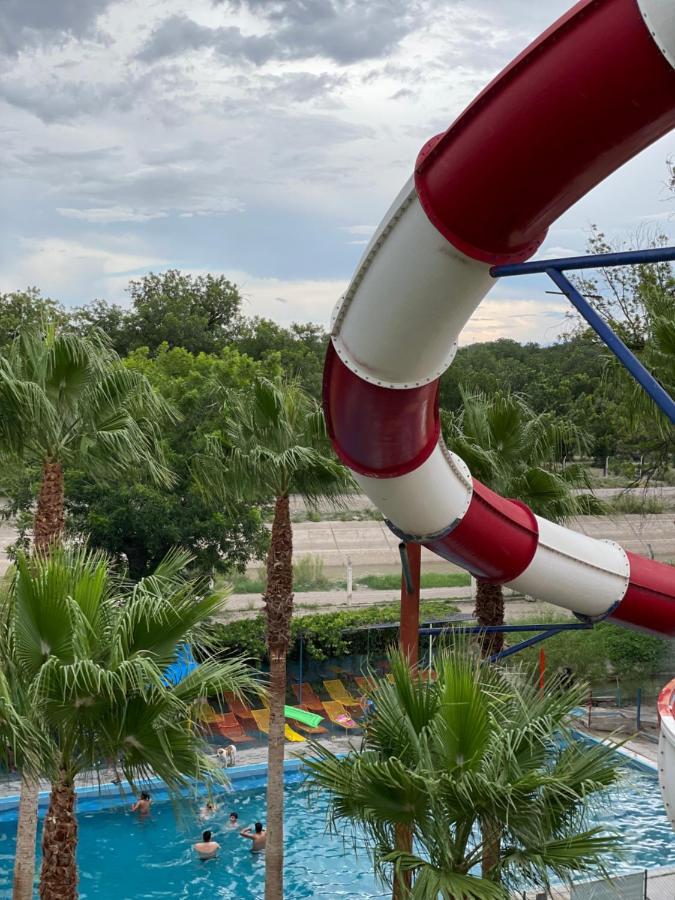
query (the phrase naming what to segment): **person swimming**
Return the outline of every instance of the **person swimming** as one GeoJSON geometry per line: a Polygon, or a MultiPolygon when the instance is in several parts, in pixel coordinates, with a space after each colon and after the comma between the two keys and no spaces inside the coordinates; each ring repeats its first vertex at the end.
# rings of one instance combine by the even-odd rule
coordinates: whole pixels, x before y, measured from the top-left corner
{"type": "Polygon", "coordinates": [[[152,801],[149,792],[142,792],[138,800],[132,805],[131,810],[133,812],[137,812],[141,815],[147,815],[150,811],[152,801]]]}
{"type": "Polygon", "coordinates": [[[238,817],[239,819],[238,813],[233,811],[229,815],[228,827],[231,829],[234,829],[238,827],[238,817]]]}
{"type": "Polygon", "coordinates": [[[220,848],[220,846],[216,841],[212,840],[212,832],[209,830],[203,831],[202,840],[194,844],[193,847],[200,859],[205,860],[212,858],[215,856],[220,848]]]}
{"type": "Polygon", "coordinates": [[[256,822],[254,826],[254,830],[248,829],[243,829],[239,835],[252,841],[251,852],[260,852],[264,850],[266,845],[266,832],[261,822],[256,822]]]}
{"type": "Polygon", "coordinates": [[[218,808],[217,804],[209,800],[205,804],[200,810],[200,818],[208,818],[212,816],[217,812],[218,808]]]}

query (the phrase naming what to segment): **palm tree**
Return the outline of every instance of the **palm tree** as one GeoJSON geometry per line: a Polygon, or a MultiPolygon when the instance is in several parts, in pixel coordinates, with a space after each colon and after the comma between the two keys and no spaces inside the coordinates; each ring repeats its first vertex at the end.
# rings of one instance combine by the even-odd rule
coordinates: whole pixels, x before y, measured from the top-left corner
{"type": "MultiPolygon", "coordinates": [[[[128,369],[108,347],[103,336],[95,333],[86,338],[61,330],[53,323],[24,329],[17,335],[5,356],[0,356],[0,465],[23,464],[41,471],[34,516],[33,538],[36,550],[46,552],[60,540],[64,527],[64,466],[74,464],[94,479],[111,479],[133,469],[146,469],[154,479],[168,483],[171,477],[164,465],[157,425],[171,411],[155,394],[145,377],[128,369]]],[[[28,900],[32,897],[35,862],[35,842],[37,827],[37,785],[22,777],[14,886],[14,900],[28,900]]]]}
{"type": "MultiPolygon", "coordinates": [[[[512,393],[498,393],[487,395],[479,391],[461,390],[462,405],[458,413],[443,414],[443,434],[446,445],[466,462],[475,477],[497,493],[523,501],[538,515],[559,522],[576,515],[599,511],[602,505],[591,495],[576,492],[591,489],[588,471],[578,463],[564,464],[566,454],[577,452],[585,446],[585,437],[582,431],[570,422],[557,420],[548,415],[535,413],[520,396],[512,393]]],[[[477,579],[475,613],[479,626],[497,626],[504,624],[504,600],[501,586],[477,579]]],[[[484,634],[481,640],[483,654],[489,657],[503,648],[503,634],[484,634]]]]}
{"type": "Polygon", "coordinates": [[[139,468],[146,469],[155,480],[170,483],[171,477],[163,462],[158,425],[171,410],[156,394],[144,376],[125,367],[119,357],[108,347],[104,336],[95,332],[85,337],[61,330],[53,323],[39,328],[27,328],[17,335],[6,356],[0,356],[0,404],[3,414],[0,424],[0,463],[19,461],[39,468],[41,473],[34,519],[34,541],[36,549],[45,550],[62,534],[64,526],[64,466],[74,463],[90,477],[109,480],[139,468]]]}
{"type": "Polygon", "coordinates": [[[242,499],[257,501],[275,498],[270,545],[266,563],[267,581],[264,599],[267,622],[267,642],[270,660],[270,721],[268,751],[267,826],[265,900],[283,900],[284,709],[286,690],[286,658],[289,643],[293,601],[292,531],[289,504],[290,493],[299,494],[311,504],[322,498],[339,499],[354,486],[347,470],[337,462],[330,449],[321,408],[297,383],[259,378],[249,392],[237,394],[227,403],[224,436],[229,448],[224,454],[218,447],[212,447],[212,454],[200,460],[200,476],[208,489],[223,492],[225,501],[235,490],[242,499]]]}
{"type": "Polygon", "coordinates": [[[366,842],[381,878],[394,885],[394,897],[451,900],[507,900],[514,889],[547,888],[552,875],[568,884],[573,876],[604,873],[608,855],[619,850],[619,838],[588,822],[590,807],[621,777],[617,759],[609,746],[588,747],[571,739],[566,724],[572,709],[582,700],[583,688],[565,689],[556,684],[543,694],[525,677],[482,664],[465,645],[439,655],[437,682],[424,681],[411,672],[403,655],[391,654],[393,682],[380,681],[371,693],[375,710],[366,723],[362,749],[338,758],[324,745],[314,744],[315,757],[306,759],[312,784],[330,793],[329,817],[333,828],[351,822],[355,841],[366,842]],[[414,834],[414,851],[397,850],[396,833],[403,826],[414,834]],[[487,846],[497,849],[489,867],[480,876],[476,871],[487,846]],[[481,830],[484,821],[490,822],[500,839],[481,830]]]}
{"type": "Polygon", "coordinates": [[[176,657],[178,645],[197,641],[204,621],[222,608],[224,598],[200,593],[200,584],[186,580],[182,574],[191,557],[179,551],[166,558],[153,575],[131,587],[113,577],[109,560],[104,555],[84,549],[54,548],[51,553],[18,558],[15,577],[2,612],[4,629],[0,642],[2,665],[13,672],[31,717],[47,745],[42,751],[40,771],[51,780],[50,802],[42,833],[41,900],[74,900],[77,896],[75,777],[97,767],[103,759],[120,760],[119,767],[132,784],[155,774],[173,790],[189,785],[191,779],[221,785],[225,779],[193,724],[191,712],[200,698],[228,691],[241,695],[258,689],[251,669],[236,658],[220,662],[208,657],[175,686],[163,674],[176,657]]]}

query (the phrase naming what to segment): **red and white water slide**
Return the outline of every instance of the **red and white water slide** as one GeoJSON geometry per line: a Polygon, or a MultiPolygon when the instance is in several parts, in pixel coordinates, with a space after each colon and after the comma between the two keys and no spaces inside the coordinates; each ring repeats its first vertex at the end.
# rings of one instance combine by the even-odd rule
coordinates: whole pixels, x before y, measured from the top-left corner
{"type": "MultiPolygon", "coordinates": [[[[524,503],[499,496],[472,477],[464,462],[442,444],[438,407],[439,377],[452,362],[460,332],[494,283],[490,266],[522,261],[536,252],[552,223],[580,197],[641,150],[675,127],[675,0],[582,0],[545,32],[492,81],[445,133],[431,138],[420,151],[414,171],[375,232],[346,291],[335,308],[324,376],[324,407],[334,448],[365,492],[401,537],[421,544],[482,579],[507,586],[589,617],[606,617],[629,626],[675,637],[675,568],[628,552],[614,542],[594,539],[536,516],[524,503]]],[[[675,680],[661,694],[660,776],[666,808],[675,826],[675,680]]]]}

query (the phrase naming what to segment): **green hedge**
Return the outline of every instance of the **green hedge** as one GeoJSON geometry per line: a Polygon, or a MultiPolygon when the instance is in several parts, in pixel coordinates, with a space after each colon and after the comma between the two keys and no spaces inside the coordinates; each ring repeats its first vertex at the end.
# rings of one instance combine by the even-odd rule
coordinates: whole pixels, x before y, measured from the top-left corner
{"type": "MultiPolygon", "coordinates": [[[[576,677],[592,684],[602,682],[614,675],[628,679],[643,677],[662,672],[667,665],[670,649],[669,640],[621,627],[610,622],[600,622],[592,630],[564,631],[548,639],[539,645],[526,649],[512,658],[514,662],[536,664],[540,648],[545,649],[547,669],[552,673],[566,666],[571,667],[576,677]]],[[[513,634],[507,636],[508,644],[514,644],[531,635],[527,634],[513,634]]],[[[547,620],[539,618],[541,624],[547,620]]],[[[517,624],[525,624],[525,619],[517,624]]]]}
{"type": "MultiPolygon", "coordinates": [[[[300,645],[299,636],[303,636],[304,651],[311,659],[322,660],[331,657],[382,651],[398,639],[398,630],[393,628],[368,632],[364,630],[345,634],[347,629],[399,621],[399,603],[392,603],[355,611],[344,611],[293,617],[292,623],[292,640],[288,658],[294,660],[298,658],[300,645]]],[[[228,655],[240,654],[262,662],[268,660],[265,642],[265,620],[263,616],[226,623],[214,623],[208,626],[208,644],[213,652],[228,655]]],[[[439,618],[457,612],[457,607],[445,600],[433,601],[423,601],[420,605],[421,618],[439,618]]]]}

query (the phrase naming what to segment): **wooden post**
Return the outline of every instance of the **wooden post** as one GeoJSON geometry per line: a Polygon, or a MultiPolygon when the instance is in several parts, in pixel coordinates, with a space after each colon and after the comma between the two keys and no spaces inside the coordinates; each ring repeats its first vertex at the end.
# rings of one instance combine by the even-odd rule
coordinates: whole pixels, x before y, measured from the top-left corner
{"type": "Polygon", "coordinates": [[[540,648],[539,655],[539,689],[543,692],[545,685],[545,673],[546,663],[545,650],[542,648],[540,648]]]}
{"type": "Polygon", "coordinates": [[[401,586],[400,627],[400,649],[406,656],[412,669],[416,668],[418,663],[420,582],[421,572],[421,545],[416,543],[406,543],[406,550],[412,591],[408,590],[405,574],[402,575],[401,586]]]}

